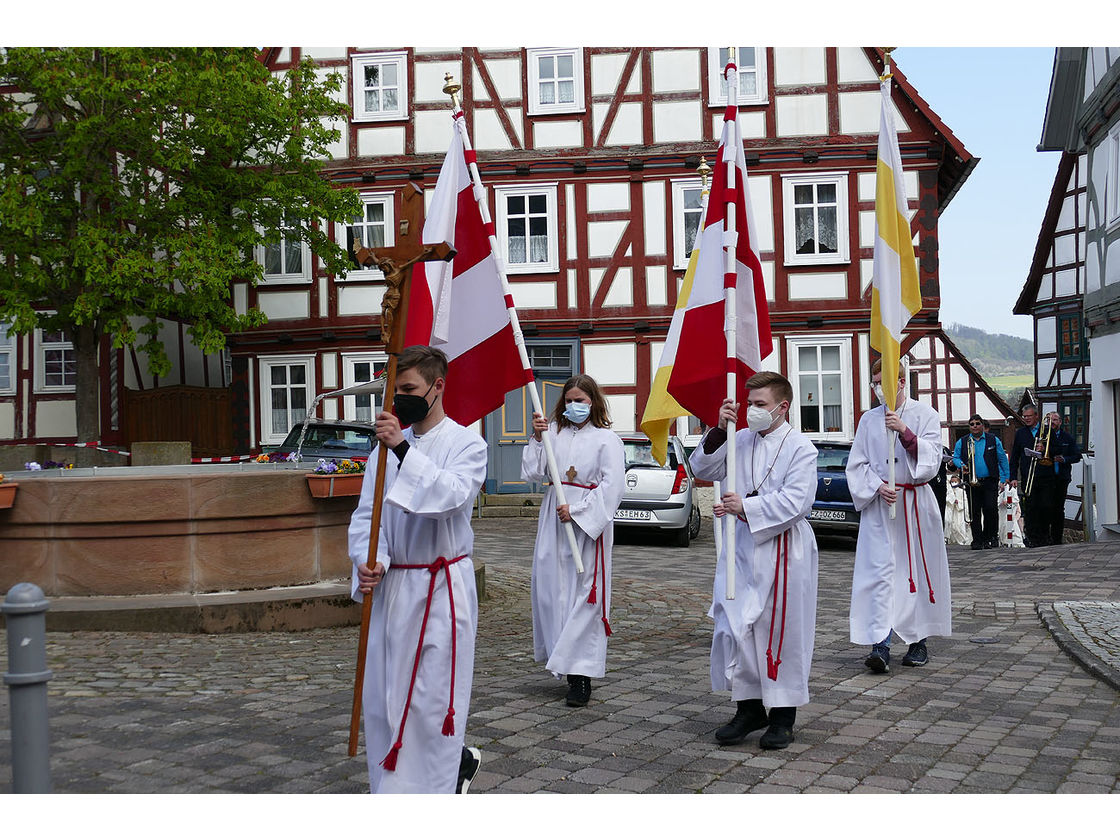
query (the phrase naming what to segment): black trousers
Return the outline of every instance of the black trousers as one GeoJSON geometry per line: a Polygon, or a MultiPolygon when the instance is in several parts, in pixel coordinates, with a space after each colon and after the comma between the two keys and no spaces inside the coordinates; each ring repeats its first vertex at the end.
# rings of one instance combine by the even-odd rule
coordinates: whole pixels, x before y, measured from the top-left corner
{"type": "Polygon", "coordinates": [[[1056,476],[1047,475],[1040,468],[1035,477],[1030,495],[1023,499],[1022,508],[1025,526],[1025,540],[1028,546],[1033,547],[1062,544],[1063,539],[1065,498],[1069,482],[1061,480],[1056,476]]]}
{"type": "Polygon", "coordinates": [[[965,484],[968,495],[971,511],[972,545],[985,547],[993,543],[998,543],[998,506],[997,501],[998,479],[994,477],[981,479],[978,485],[965,484]]]}

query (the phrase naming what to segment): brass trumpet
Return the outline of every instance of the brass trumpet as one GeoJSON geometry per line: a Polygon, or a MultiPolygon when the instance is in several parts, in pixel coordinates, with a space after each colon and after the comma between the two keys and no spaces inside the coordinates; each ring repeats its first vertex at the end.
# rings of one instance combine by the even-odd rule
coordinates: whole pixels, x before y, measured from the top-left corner
{"type": "Polygon", "coordinates": [[[981,484],[976,474],[975,461],[975,442],[970,435],[968,440],[969,450],[969,483],[972,487],[981,484]]]}

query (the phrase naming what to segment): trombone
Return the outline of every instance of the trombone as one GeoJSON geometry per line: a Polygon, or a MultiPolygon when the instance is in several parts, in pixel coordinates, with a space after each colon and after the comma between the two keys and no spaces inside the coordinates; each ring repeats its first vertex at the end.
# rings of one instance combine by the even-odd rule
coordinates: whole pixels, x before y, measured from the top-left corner
{"type": "Polygon", "coordinates": [[[1034,452],[1039,454],[1032,458],[1023,492],[1023,496],[1028,496],[1032,493],[1037,468],[1040,464],[1044,467],[1052,467],[1054,462],[1050,454],[1050,449],[1052,434],[1052,429],[1049,412],[1044,417],[1036,440],[1034,452]]]}

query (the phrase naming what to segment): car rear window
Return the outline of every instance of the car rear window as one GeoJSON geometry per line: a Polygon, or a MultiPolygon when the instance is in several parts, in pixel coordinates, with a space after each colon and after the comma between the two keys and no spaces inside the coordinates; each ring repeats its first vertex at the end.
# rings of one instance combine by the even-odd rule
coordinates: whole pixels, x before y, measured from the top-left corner
{"type": "Polygon", "coordinates": [[[626,469],[637,468],[662,469],[669,469],[676,470],[678,463],[675,451],[671,445],[669,448],[665,466],[659,465],[653,456],[650,443],[641,441],[627,441],[623,440],[626,463],[626,469]]]}
{"type": "MultiPolygon", "coordinates": [[[[358,430],[329,428],[309,426],[306,433],[303,444],[304,448],[344,448],[372,450],[372,437],[370,433],[358,430]]],[[[295,439],[298,440],[298,428],[295,432],[295,439]]]]}
{"type": "Polygon", "coordinates": [[[850,449],[844,448],[836,448],[818,447],[818,469],[830,471],[843,471],[847,465],[850,449]]]}

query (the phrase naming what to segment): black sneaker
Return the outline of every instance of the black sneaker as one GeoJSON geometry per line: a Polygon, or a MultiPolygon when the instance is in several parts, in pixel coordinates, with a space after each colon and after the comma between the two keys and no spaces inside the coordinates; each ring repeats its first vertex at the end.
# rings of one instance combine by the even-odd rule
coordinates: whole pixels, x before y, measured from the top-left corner
{"type": "Polygon", "coordinates": [[[462,754],[455,794],[466,794],[481,765],[482,755],[480,749],[473,747],[463,747],[462,754]]]}
{"type": "Polygon", "coordinates": [[[875,673],[881,674],[889,672],[889,662],[890,654],[888,646],[880,644],[873,645],[871,653],[865,661],[865,666],[875,673]]]}
{"type": "Polygon", "coordinates": [[[908,650],[901,663],[906,666],[920,667],[928,663],[928,651],[924,640],[910,645],[908,650]]]}
{"type": "Polygon", "coordinates": [[[783,725],[775,724],[771,724],[767,729],[760,739],[759,744],[762,749],[769,750],[774,750],[783,749],[789,746],[794,740],[792,728],[783,725]]]}
{"type": "Polygon", "coordinates": [[[589,677],[578,675],[568,675],[567,680],[569,685],[569,689],[565,699],[568,706],[575,707],[582,707],[588,704],[591,694],[591,681],[589,677]]]}
{"type": "Polygon", "coordinates": [[[769,722],[767,714],[760,699],[737,701],[737,712],[728,723],[716,730],[715,739],[720,745],[734,745],[742,742],[748,734],[766,726],[769,722]]]}

